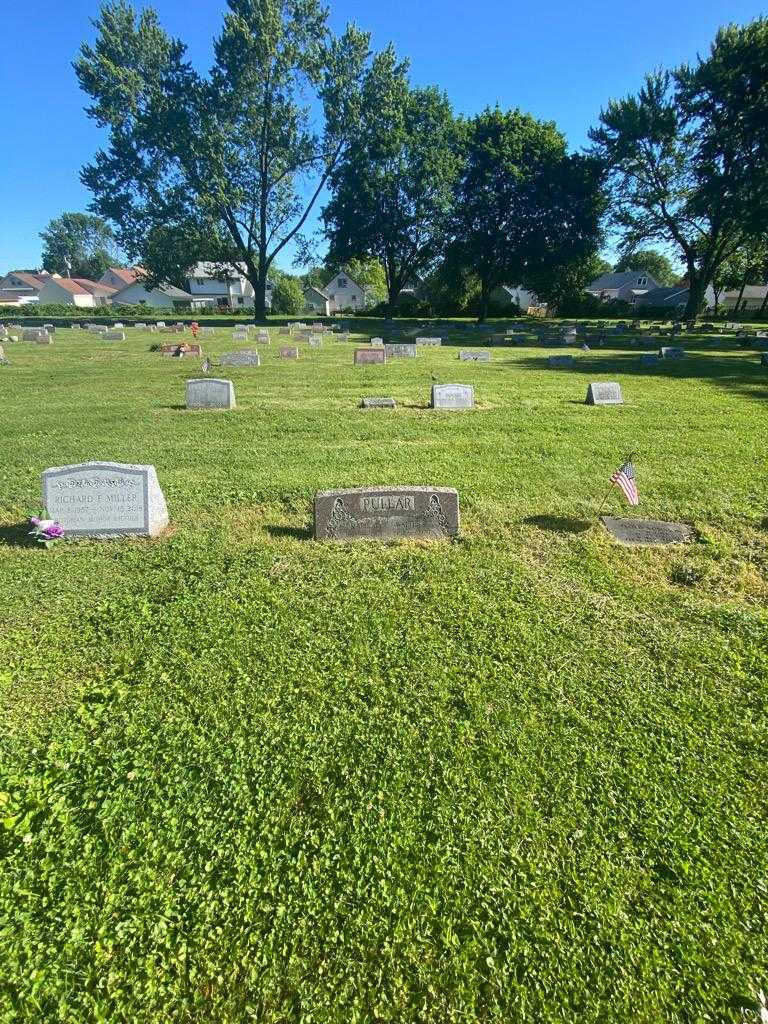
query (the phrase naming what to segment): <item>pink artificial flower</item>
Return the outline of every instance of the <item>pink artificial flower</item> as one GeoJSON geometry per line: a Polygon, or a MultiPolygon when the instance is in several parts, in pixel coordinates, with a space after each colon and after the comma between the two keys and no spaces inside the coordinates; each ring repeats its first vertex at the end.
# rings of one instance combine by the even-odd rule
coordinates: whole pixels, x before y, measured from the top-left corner
{"type": "Polygon", "coordinates": [[[38,517],[32,516],[33,517],[29,517],[29,522],[34,526],[39,526],[39,525],[41,521],[38,517]]]}

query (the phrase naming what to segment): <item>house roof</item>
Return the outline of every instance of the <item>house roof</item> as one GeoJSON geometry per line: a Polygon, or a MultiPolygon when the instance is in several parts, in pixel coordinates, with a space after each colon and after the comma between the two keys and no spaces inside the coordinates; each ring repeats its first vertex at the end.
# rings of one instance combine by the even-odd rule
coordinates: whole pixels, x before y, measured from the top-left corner
{"type": "Polygon", "coordinates": [[[610,272],[602,275],[587,286],[587,290],[617,289],[629,285],[635,284],[638,276],[645,276],[650,288],[657,287],[657,283],[653,277],[647,272],[643,270],[631,270],[623,272],[610,272]]]}
{"type": "Polygon", "coordinates": [[[308,291],[312,291],[323,298],[323,299],[328,300],[329,296],[321,289],[311,285],[307,285],[304,290],[305,294],[308,291]]]}
{"type": "Polygon", "coordinates": [[[79,278],[55,278],[54,283],[59,287],[73,295],[83,295],[87,294],[94,295],[112,295],[118,290],[109,286],[97,283],[89,279],[79,278]]]}
{"type": "Polygon", "coordinates": [[[653,288],[643,294],[640,298],[643,304],[652,305],[682,305],[686,304],[688,299],[689,289],[676,286],[669,287],[659,287],[653,288]]]}
{"type": "Polygon", "coordinates": [[[127,285],[134,283],[140,275],[141,268],[135,267],[130,268],[114,267],[109,267],[107,272],[109,272],[121,280],[127,285]]]}
{"type": "Polygon", "coordinates": [[[190,300],[194,298],[200,298],[201,296],[194,296],[187,292],[175,286],[169,284],[152,287],[147,287],[141,279],[137,278],[115,291],[112,297],[114,301],[136,284],[142,285],[149,293],[157,291],[173,299],[182,300],[190,300]]]}
{"type": "MultiPolygon", "coordinates": [[[[768,285],[747,285],[744,289],[742,299],[755,299],[762,300],[768,292],[768,285]]],[[[724,298],[738,298],[741,289],[733,289],[724,292],[724,298]]]]}
{"type": "Polygon", "coordinates": [[[28,292],[11,289],[0,289],[0,304],[19,304],[24,299],[29,299],[30,297],[28,292]]]}
{"type": "Polygon", "coordinates": [[[12,270],[5,276],[12,276],[17,278],[38,292],[46,282],[50,279],[49,275],[42,275],[28,271],[16,270],[12,270]]]}
{"type": "Polygon", "coordinates": [[[346,269],[342,269],[331,276],[324,286],[324,288],[328,288],[331,283],[339,276],[343,276],[347,278],[349,282],[362,291],[365,290],[351,276],[346,269]]]}

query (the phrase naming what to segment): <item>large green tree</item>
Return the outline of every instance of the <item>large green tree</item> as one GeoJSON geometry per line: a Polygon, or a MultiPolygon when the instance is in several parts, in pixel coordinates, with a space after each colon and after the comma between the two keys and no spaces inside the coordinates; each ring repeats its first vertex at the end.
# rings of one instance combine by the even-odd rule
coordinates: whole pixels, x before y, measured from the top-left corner
{"type": "Polygon", "coordinates": [[[303,286],[300,279],[273,266],[270,272],[270,278],[273,284],[272,303],[272,313],[293,316],[300,314],[304,308],[304,301],[303,286]]]}
{"type": "Polygon", "coordinates": [[[95,215],[77,212],[65,212],[59,217],[52,219],[40,235],[43,242],[42,265],[48,272],[74,277],[98,279],[108,267],[117,264],[115,253],[116,248],[113,230],[105,220],[95,215]]]}
{"type": "Polygon", "coordinates": [[[479,320],[485,320],[492,291],[501,284],[536,285],[536,291],[555,290],[557,279],[594,256],[600,241],[600,219],[605,205],[600,185],[601,165],[592,158],[567,155],[565,139],[552,122],[542,122],[517,110],[488,109],[462,125],[463,165],[457,181],[451,223],[452,239],[450,260],[456,260],[476,274],[480,284],[479,320]]]}
{"type": "Polygon", "coordinates": [[[647,271],[660,286],[672,286],[679,277],[670,259],[662,253],[651,249],[641,249],[623,255],[615,265],[614,270],[618,272],[627,271],[647,271]]]}
{"type": "Polygon", "coordinates": [[[264,319],[266,284],[272,262],[302,232],[331,173],[344,154],[351,130],[363,120],[362,84],[369,55],[369,37],[351,25],[338,39],[329,31],[327,10],[316,0],[228,0],[222,32],[214,42],[215,64],[207,76],[199,74],[187,59],[184,43],[165,34],[153,9],[136,14],[126,0],[114,0],[101,8],[94,45],[84,44],[75,66],[82,89],[93,99],[88,114],[109,131],[109,143],[82,172],[83,182],[94,192],[94,209],[117,224],[119,240],[129,254],[144,263],[154,280],[178,269],[180,256],[192,263],[201,256],[225,268],[240,265],[255,291],[255,318],[264,319]],[[172,255],[161,245],[164,235],[183,247],[172,255]]]}
{"type": "Polygon", "coordinates": [[[659,71],[648,75],[638,95],[611,102],[601,114],[601,124],[590,133],[597,153],[610,165],[615,224],[623,233],[625,251],[631,251],[644,242],[660,242],[673,248],[685,266],[690,295],[685,315],[693,318],[703,307],[706,290],[720,267],[747,239],[763,233],[768,226],[768,20],[761,18],[744,27],[730,26],[720,30],[707,56],[671,72],[659,71]]]}
{"type": "Polygon", "coordinates": [[[323,212],[329,244],[329,263],[342,266],[354,258],[378,260],[383,267],[386,279],[388,310],[391,315],[402,289],[436,264],[446,245],[453,184],[459,165],[454,118],[446,95],[435,88],[411,88],[407,76],[407,63],[399,62],[390,47],[377,56],[364,85],[364,107],[372,113],[360,125],[344,157],[333,170],[329,179],[331,197],[323,212]]]}

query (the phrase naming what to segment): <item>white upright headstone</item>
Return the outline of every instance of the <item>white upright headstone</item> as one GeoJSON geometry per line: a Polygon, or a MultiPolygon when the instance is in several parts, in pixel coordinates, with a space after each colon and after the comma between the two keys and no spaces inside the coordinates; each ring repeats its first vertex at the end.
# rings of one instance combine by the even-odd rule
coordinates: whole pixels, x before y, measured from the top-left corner
{"type": "Polygon", "coordinates": [[[49,468],[42,473],[43,504],[49,517],[56,520],[64,529],[67,536],[106,537],[135,534],[155,537],[169,523],[166,503],[153,466],[95,461],[49,468]]]}
{"type": "Polygon", "coordinates": [[[232,381],[214,378],[201,378],[186,381],[186,405],[188,409],[203,409],[207,408],[235,409],[235,393],[232,381]]]}
{"type": "Polygon", "coordinates": [[[470,409],[474,407],[474,390],[471,386],[458,384],[444,384],[440,385],[433,385],[432,389],[431,404],[433,409],[442,409],[455,410],[470,409]]]}

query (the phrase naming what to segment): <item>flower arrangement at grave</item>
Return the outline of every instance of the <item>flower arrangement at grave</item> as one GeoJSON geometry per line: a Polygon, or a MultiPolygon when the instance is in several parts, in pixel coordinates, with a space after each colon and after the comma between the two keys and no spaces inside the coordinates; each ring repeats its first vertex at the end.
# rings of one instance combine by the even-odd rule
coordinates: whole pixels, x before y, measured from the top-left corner
{"type": "Polygon", "coordinates": [[[33,527],[29,534],[34,537],[36,541],[45,547],[49,548],[64,538],[65,532],[63,527],[56,521],[48,518],[31,516],[28,523],[33,527]]]}

